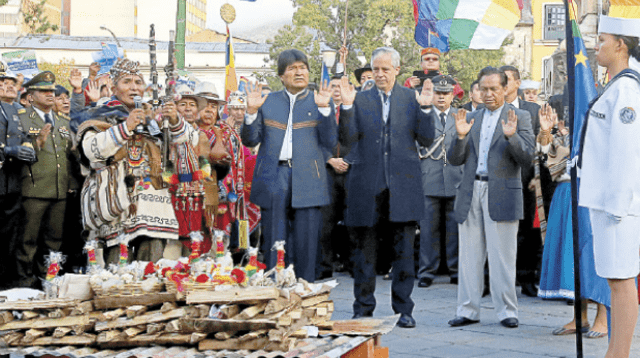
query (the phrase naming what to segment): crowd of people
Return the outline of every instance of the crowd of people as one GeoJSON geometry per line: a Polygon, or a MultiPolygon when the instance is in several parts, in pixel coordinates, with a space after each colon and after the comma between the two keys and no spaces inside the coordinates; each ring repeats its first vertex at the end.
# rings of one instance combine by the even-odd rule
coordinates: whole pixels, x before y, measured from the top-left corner
{"type": "Polygon", "coordinates": [[[216,232],[224,235],[232,252],[241,254],[249,246],[259,247],[266,267],[274,267],[278,259],[274,244],[285,240],[287,263],[292,263],[297,276],[312,281],[329,277],[336,271],[347,271],[354,277],[354,318],[374,316],[376,275],[392,280],[392,309],[401,315],[397,326],[414,328],[412,293],[417,279],[418,290],[432,286],[437,275],[449,275],[450,284],[458,284],[458,305],[451,327],[479,323],[481,297],[489,293],[502,326],[518,328],[517,284],[525,295],[548,299],[583,300],[582,328],[573,321],[552,333],[560,336],[581,330],[591,338],[607,336],[606,307],[612,307],[611,356],[624,356],[637,314],[629,299],[636,296],[634,279],[638,274],[638,185],[627,171],[637,168],[636,114],[632,105],[640,96],[640,74],[628,68],[629,58],[640,58],[636,31],[608,25],[605,18],[597,49],[597,62],[608,69],[611,79],[589,111],[587,129],[581,133],[583,152],[580,206],[581,297],[574,297],[570,192],[570,124],[565,121],[567,99],[553,97],[543,105],[537,95],[538,83],[522,80],[518,67],[485,67],[468,89],[468,103],[461,104],[465,92],[453,77],[440,73],[441,52],[435,48],[422,49],[420,68],[400,86],[400,54],[389,46],[373,50],[370,63],[354,72],[357,87],[350,82],[351,74],[340,72],[310,91],[308,58],[301,50],[284,50],[277,59],[277,73],[285,89],[272,93],[267,85],[252,81],[245,92],[235,92],[224,99],[210,82],[176,86],[173,96],[158,98],[145,81],[136,62],[121,57],[110,70],[109,76],[97,76],[100,67],[93,63],[87,79],[75,68],[68,78],[57,78],[50,72],[42,72],[26,82],[0,68],[0,182],[0,230],[8,245],[2,250],[1,287],[39,287],[46,272],[45,255],[60,250],[68,257],[65,271],[81,271],[86,264],[82,251],[85,241],[99,239],[105,264],[119,261],[118,244],[126,237],[131,260],[153,261],[189,256],[192,240],[201,239],[206,253],[216,232]],[[587,324],[586,309],[588,301],[599,305],[594,325],[587,324]]]}

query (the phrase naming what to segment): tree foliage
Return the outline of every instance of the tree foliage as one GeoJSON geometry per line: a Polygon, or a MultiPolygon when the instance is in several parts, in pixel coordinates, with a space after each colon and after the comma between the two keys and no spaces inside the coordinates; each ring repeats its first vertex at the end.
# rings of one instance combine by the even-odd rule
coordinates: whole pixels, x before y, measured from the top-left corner
{"type": "Polygon", "coordinates": [[[43,34],[48,32],[46,31],[57,31],[59,27],[55,24],[50,23],[44,11],[45,10],[46,0],[23,0],[22,7],[22,13],[24,22],[27,26],[30,34],[43,34]]]}
{"type": "Polygon", "coordinates": [[[68,81],[70,74],[71,69],[75,68],[75,59],[70,59],[62,58],[58,64],[48,62],[40,61],[38,63],[38,69],[43,72],[46,71],[50,71],[54,73],[55,77],[55,83],[64,87],[71,91],[73,90],[68,81]]]}
{"type": "Polygon", "coordinates": [[[468,50],[453,50],[443,56],[441,60],[441,71],[454,77],[462,87],[467,95],[471,84],[475,81],[480,70],[488,66],[499,67],[505,64],[502,60],[504,53],[503,49],[497,50],[468,50]]]}
{"type": "Polygon", "coordinates": [[[0,0],[0,6],[3,6],[7,4],[8,2],[8,0],[0,0]]]}

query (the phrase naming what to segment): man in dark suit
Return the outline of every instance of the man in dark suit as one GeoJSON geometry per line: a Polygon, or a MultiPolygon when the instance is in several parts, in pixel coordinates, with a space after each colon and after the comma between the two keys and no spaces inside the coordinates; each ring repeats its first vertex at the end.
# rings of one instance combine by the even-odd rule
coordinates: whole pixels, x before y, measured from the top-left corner
{"type": "Polygon", "coordinates": [[[399,327],[414,328],[416,323],[412,316],[414,304],[411,298],[415,275],[413,248],[417,222],[424,217],[424,198],[422,193],[420,165],[415,141],[424,146],[430,146],[433,136],[433,118],[430,114],[433,97],[431,81],[426,81],[420,94],[396,84],[396,78],[400,69],[400,54],[392,48],[384,47],[372,51],[372,66],[376,87],[371,90],[357,93],[344,76],[342,80],[341,87],[343,102],[340,114],[340,126],[346,138],[352,145],[352,151],[345,160],[350,163],[346,186],[347,196],[346,225],[351,228],[353,241],[356,246],[354,254],[354,317],[372,316],[376,303],[375,296],[376,228],[389,227],[394,234],[387,240],[393,240],[394,257],[392,264],[392,307],[394,312],[402,314],[398,322],[399,327]]]}
{"type": "Polygon", "coordinates": [[[472,112],[483,107],[482,102],[482,94],[479,87],[479,81],[477,80],[471,84],[469,93],[469,97],[470,101],[461,107],[468,112],[472,112]]]}
{"type": "MultiPolygon", "coordinates": [[[[35,151],[29,139],[28,134],[20,122],[16,108],[12,105],[3,101],[0,105],[0,237],[3,241],[3,249],[0,255],[2,262],[0,269],[0,289],[8,289],[15,278],[16,261],[15,256],[15,248],[20,239],[24,223],[24,213],[22,212],[21,195],[23,167],[36,161],[35,151]]],[[[12,86],[16,79],[7,75],[5,66],[0,61],[0,81],[12,86]]]]}
{"type": "Polygon", "coordinates": [[[420,247],[419,254],[418,287],[430,287],[441,264],[441,258],[445,261],[451,278],[451,283],[457,283],[458,277],[458,226],[453,216],[455,193],[462,177],[463,166],[453,166],[447,163],[446,150],[456,136],[455,121],[454,116],[457,110],[450,107],[454,96],[453,92],[456,81],[450,76],[440,75],[433,78],[434,90],[434,107],[432,112],[435,118],[434,124],[436,140],[430,148],[418,146],[421,166],[426,218],[420,221],[420,247]]]}
{"type": "Polygon", "coordinates": [[[468,114],[461,109],[456,116],[457,135],[448,154],[449,162],[454,165],[465,164],[462,181],[457,191],[455,203],[455,216],[459,224],[459,270],[458,303],[456,317],[448,322],[452,326],[460,326],[479,322],[484,263],[488,255],[491,294],[495,310],[503,326],[513,328],[518,327],[517,299],[515,289],[516,239],[519,220],[523,218],[522,205],[522,195],[521,168],[531,162],[534,150],[534,137],[529,113],[504,102],[508,76],[504,72],[494,68],[485,68],[479,75],[485,108],[468,114]]]}
{"type": "Polygon", "coordinates": [[[248,147],[260,146],[256,162],[250,200],[261,207],[264,240],[263,249],[268,267],[275,267],[278,255],[272,248],[276,241],[286,241],[286,252],[289,263],[293,263],[296,275],[310,282],[315,280],[315,268],[321,219],[320,207],[329,204],[328,183],[323,148],[334,148],[337,143],[337,126],[334,111],[330,106],[331,92],[326,84],[322,85],[320,91],[314,94],[307,89],[309,81],[309,68],[306,55],[298,50],[285,50],[278,57],[278,74],[286,89],[262,96],[262,84],[249,89],[247,100],[247,109],[241,135],[243,144],[248,147]]]}
{"type": "MultiPolygon", "coordinates": [[[[522,167],[523,201],[524,218],[520,221],[518,233],[517,278],[521,286],[522,293],[531,297],[537,297],[536,278],[536,271],[540,262],[542,249],[540,232],[539,228],[533,228],[536,209],[536,195],[534,191],[529,189],[529,184],[534,177],[533,161],[529,164],[522,167]]],[[[513,66],[502,66],[500,69],[505,72],[508,78],[508,82],[505,97],[505,101],[511,104],[515,107],[528,112],[531,117],[531,123],[535,137],[538,135],[540,128],[539,113],[540,107],[538,104],[522,100],[518,97],[518,93],[521,83],[519,70],[513,66]]]]}

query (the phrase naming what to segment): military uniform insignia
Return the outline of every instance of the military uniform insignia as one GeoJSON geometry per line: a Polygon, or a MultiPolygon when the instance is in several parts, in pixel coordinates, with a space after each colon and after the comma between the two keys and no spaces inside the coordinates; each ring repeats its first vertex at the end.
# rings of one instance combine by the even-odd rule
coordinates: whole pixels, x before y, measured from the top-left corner
{"type": "Polygon", "coordinates": [[[596,110],[591,110],[589,113],[590,115],[600,119],[604,119],[606,118],[605,114],[594,111],[596,110]]]}
{"type": "Polygon", "coordinates": [[[36,128],[30,127],[28,133],[28,134],[33,135],[39,135],[39,134],[41,130],[40,128],[36,128]]]}
{"type": "Polygon", "coordinates": [[[26,109],[22,108],[18,109],[17,112],[18,114],[22,114],[26,113],[26,109]]]}
{"type": "Polygon", "coordinates": [[[60,134],[65,138],[69,138],[70,136],[69,130],[65,127],[60,127],[59,130],[60,134]]]}
{"type": "Polygon", "coordinates": [[[625,107],[620,110],[620,119],[622,123],[626,124],[630,124],[634,122],[636,118],[636,113],[634,109],[630,107],[625,107]]]}

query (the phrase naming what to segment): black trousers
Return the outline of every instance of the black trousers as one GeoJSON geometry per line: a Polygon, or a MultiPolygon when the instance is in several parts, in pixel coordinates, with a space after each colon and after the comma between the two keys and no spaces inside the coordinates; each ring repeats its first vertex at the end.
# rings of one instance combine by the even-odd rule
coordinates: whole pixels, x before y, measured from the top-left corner
{"type": "Polygon", "coordinates": [[[348,265],[351,261],[350,256],[352,249],[347,229],[343,224],[344,219],[345,201],[345,182],[346,176],[343,174],[336,174],[332,168],[327,169],[329,182],[329,191],[331,198],[331,204],[320,208],[322,217],[319,241],[318,259],[316,265],[316,275],[325,272],[329,272],[333,270],[333,264],[339,264],[348,265]]]}
{"type": "Polygon", "coordinates": [[[0,288],[10,288],[16,277],[16,272],[17,262],[15,257],[17,244],[21,239],[24,232],[24,211],[22,207],[21,195],[19,192],[0,196],[0,237],[3,242],[3,248],[0,252],[0,259],[2,263],[0,266],[0,288]]]}
{"type": "Polygon", "coordinates": [[[377,258],[377,229],[383,227],[388,227],[393,235],[382,238],[393,247],[392,256],[392,307],[395,313],[412,314],[414,303],[411,298],[414,285],[415,273],[413,250],[416,228],[416,222],[389,222],[389,191],[385,190],[376,196],[376,211],[377,217],[376,224],[372,227],[353,227],[349,230],[356,248],[353,257],[354,281],[354,291],[355,301],[353,305],[354,313],[372,314],[376,305],[375,293],[376,279],[376,274],[375,270],[377,258]]]}

